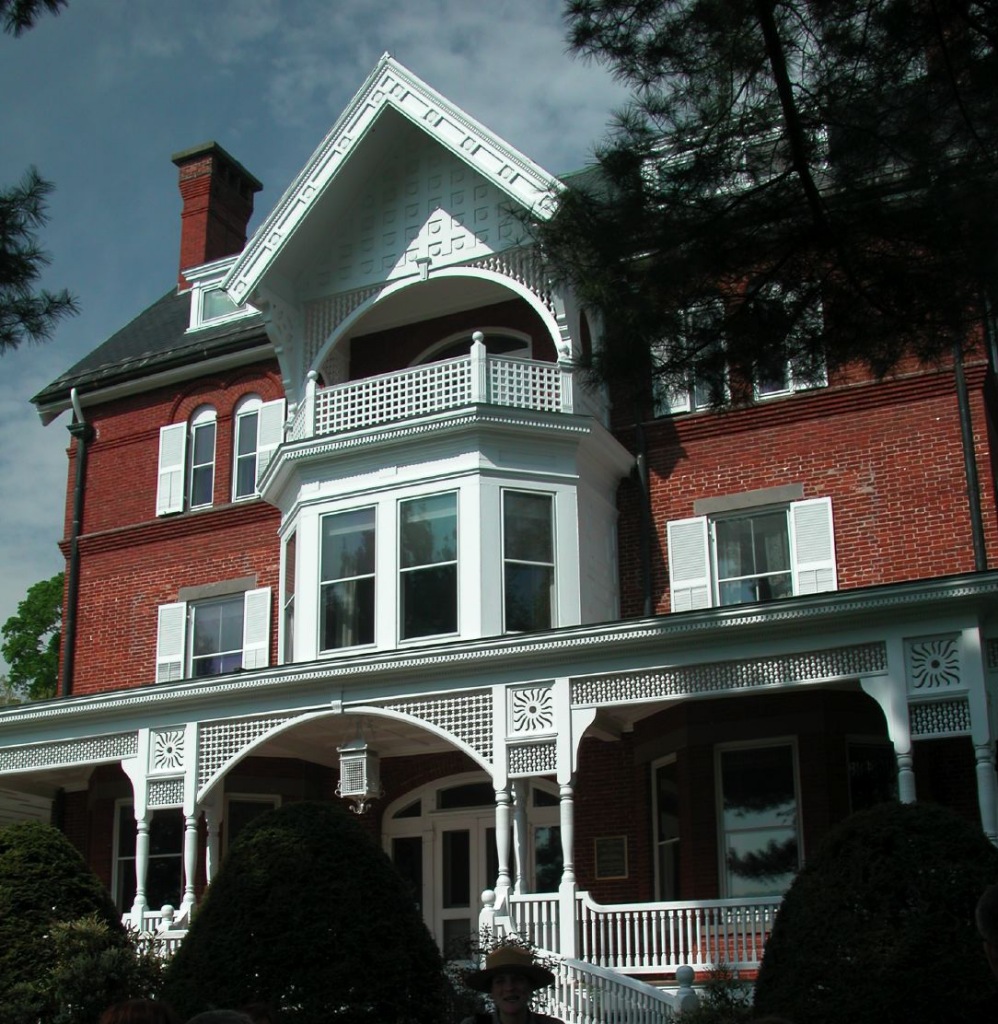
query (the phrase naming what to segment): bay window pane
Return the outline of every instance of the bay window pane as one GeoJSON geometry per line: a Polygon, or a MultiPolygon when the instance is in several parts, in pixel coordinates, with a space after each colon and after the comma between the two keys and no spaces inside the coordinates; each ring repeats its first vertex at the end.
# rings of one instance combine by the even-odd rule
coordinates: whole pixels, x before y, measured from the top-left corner
{"type": "Polygon", "coordinates": [[[322,518],[321,552],[320,625],[321,631],[320,648],[326,650],[374,642],[375,597],[375,508],[370,507],[326,516],[322,518]]]}

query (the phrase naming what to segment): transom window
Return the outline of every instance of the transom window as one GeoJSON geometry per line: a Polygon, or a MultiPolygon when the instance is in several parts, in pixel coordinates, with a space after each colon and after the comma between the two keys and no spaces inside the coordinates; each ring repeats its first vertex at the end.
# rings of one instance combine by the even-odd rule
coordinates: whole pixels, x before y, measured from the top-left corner
{"type": "Polygon", "coordinates": [[[407,500],[400,502],[400,579],[399,592],[401,635],[403,639],[457,632],[457,494],[453,492],[407,500]]]}
{"type": "Polygon", "coordinates": [[[327,650],[373,643],[375,636],[375,508],[369,507],[323,516],[321,522],[320,617],[320,650],[327,650]]]}
{"type": "Polygon", "coordinates": [[[506,631],[525,631],[550,628],[553,620],[554,578],[553,500],[551,495],[532,492],[504,491],[503,499],[504,610],[506,631]]]}

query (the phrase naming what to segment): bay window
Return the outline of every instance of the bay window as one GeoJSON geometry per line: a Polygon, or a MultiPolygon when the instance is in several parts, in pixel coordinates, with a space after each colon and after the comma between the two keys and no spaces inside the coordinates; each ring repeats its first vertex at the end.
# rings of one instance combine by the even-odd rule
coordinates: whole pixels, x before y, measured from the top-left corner
{"type": "Polygon", "coordinates": [[[321,522],[320,609],[320,650],[329,650],[373,643],[375,622],[375,508],[369,507],[322,516],[321,522]]]}
{"type": "Polygon", "coordinates": [[[405,639],[456,632],[458,628],[457,609],[457,494],[452,492],[401,501],[399,509],[399,608],[401,637],[405,639]]]}
{"type": "Polygon", "coordinates": [[[553,501],[551,495],[533,492],[504,491],[503,499],[504,626],[507,632],[549,629],[553,623],[554,577],[553,501]]]}

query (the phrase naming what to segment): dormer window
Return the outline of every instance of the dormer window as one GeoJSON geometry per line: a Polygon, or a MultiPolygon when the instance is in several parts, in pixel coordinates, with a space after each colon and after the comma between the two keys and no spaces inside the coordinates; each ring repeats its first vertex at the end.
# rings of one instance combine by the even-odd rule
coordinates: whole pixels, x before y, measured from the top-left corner
{"type": "Polygon", "coordinates": [[[201,306],[201,319],[202,323],[231,316],[245,309],[245,306],[237,306],[228,295],[219,286],[204,290],[202,295],[201,306]]]}
{"type": "Polygon", "coordinates": [[[254,314],[257,310],[245,304],[238,306],[222,288],[222,281],[234,262],[234,256],[199,267],[185,271],[185,277],[192,283],[190,317],[188,330],[192,331],[221,324],[254,314]]]}

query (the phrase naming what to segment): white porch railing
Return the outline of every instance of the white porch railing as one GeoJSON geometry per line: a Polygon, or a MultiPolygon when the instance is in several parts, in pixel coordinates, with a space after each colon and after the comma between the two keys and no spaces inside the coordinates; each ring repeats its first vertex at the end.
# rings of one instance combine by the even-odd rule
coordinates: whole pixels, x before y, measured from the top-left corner
{"type": "MultiPolygon", "coordinates": [[[[781,898],[777,896],[742,900],[738,899],[599,905],[585,892],[576,893],[576,951],[579,958],[596,965],[632,974],[671,974],[684,964],[699,969],[709,969],[722,964],[737,970],[758,968],[781,898]]],[[[561,950],[558,894],[510,895],[505,914],[497,907],[497,926],[506,916],[509,929],[529,940],[535,947],[557,953],[561,950]]]]}
{"type": "Polygon", "coordinates": [[[483,346],[473,346],[471,354],[323,388],[316,387],[314,372],[310,374],[304,397],[288,430],[288,441],[365,429],[479,403],[547,412],[578,413],[592,415],[605,424],[605,412],[596,396],[582,388],[575,388],[572,369],[561,364],[489,355],[483,346]]]}
{"type": "Polygon", "coordinates": [[[691,986],[695,974],[691,968],[682,968],[677,972],[678,990],[666,990],[579,960],[567,959],[556,962],[555,970],[556,981],[552,992],[547,997],[545,1011],[572,1024],[660,1024],[664,1020],[674,1020],[680,1012],[694,1008],[700,1003],[691,986]]]}
{"type": "Polygon", "coordinates": [[[167,956],[176,951],[186,934],[190,923],[189,916],[183,907],[177,912],[171,905],[165,905],[159,910],[148,909],[140,914],[127,912],[121,917],[125,926],[137,932],[141,942],[150,944],[160,955],[167,956]]]}

